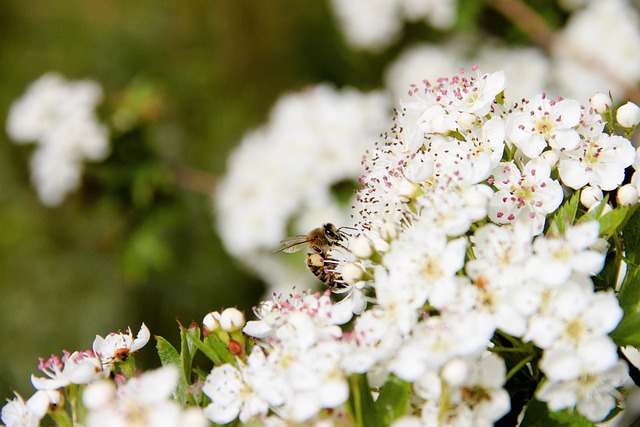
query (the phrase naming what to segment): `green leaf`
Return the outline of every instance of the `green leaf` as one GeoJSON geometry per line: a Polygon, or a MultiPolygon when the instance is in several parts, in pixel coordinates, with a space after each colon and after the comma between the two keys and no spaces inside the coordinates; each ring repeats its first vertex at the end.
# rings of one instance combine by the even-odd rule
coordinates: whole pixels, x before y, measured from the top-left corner
{"type": "Polygon", "coordinates": [[[382,417],[378,416],[369,385],[365,374],[355,374],[350,377],[350,395],[348,403],[348,409],[352,417],[354,427],[384,427],[388,425],[383,421],[382,417]]]}
{"type": "Polygon", "coordinates": [[[234,365],[236,364],[235,358],[230,352],[228,348],[227,344],[214,335],[211,335],[205,338],[204,342],[208,347],[214,351],[216,355],[222,362],[227,363],[234,365]]]}
{"type": "Polygon", "coordinates": [[[187,398],[187,394],[189,385],[183,370],[181,368],[181,357],[178,353],[175,347],[162,337],[155,336],[157,342],[156,346],[162,366],[167,366],[172,365],[178,367],[180,374],[178,384],[176,391],[176,399],[179,403],[185,405],[187,398]]]}
{"type": "Polygon", "coordinates": [[[621,208],[617,208],[598,218],[600,225],[600,235],[607,238],[614,234],[617,230],[625,221],[629,212],[629,207],[623,207],[621,208]]]}
{"type": "Polygon", "coordinates": [[[623,229],[622,235],[623,234],[625,254],[627,259],[632,262],[635,267],[640,263],[640,210],[636,210],[631,216],[623,229]]]}
{"type": "Polygon", "coordinates": [[[556,212],[549,228],[549,234],[554,235],[562,235],[566,229],[574,223],[577,213],[579,204],[580,192],[574,192],[570,198],[562,204],[560,208],[556,212]]]}
{"type": "Polygon", "coordinates": [[[379,396],[374,405],[376,409],[376,413],[380,414],[383,420],[385,425],[389,425],[396,419],[406,414],[409,403],[410,392],[411,388],[410,383],[401,380],[394,376],[391,376],[382,388],[379,396]]]}
{"type": "Polygon", "coordinates": [[[172,365],[176,366],[180,366],[180,357],[178,352],[173,345],[161,336],[154,336],[157,342],[156,346],[158,353],[162,366],[172,365]]]}
{"type": "Polygon", "coordinates": [[[612,339],[620,346],[631,345],[635,347],[640,347],[640,268],[637,267],[632,269],[630,268],[625,277],[618,296],[620,304],[624,312],[624,317],[616,329],[611,334],[612,339]]]}
{"type": "Polygon", "coordinates": [[[527,406],[524,418],[519,427],[591,427],[595,426],[592,422],[581,416],[575,411],[565,410],[554,412],[550,412],[546,403],[535,400],[531,400],[527,406]]]}
{"type": "Polygon", "coordinates": [[[200,328],[193,324],[188,328],[180,327],[181,337],[181,364],[182,372],[188,384],[192,383],[191,382],[193,360],[197,351],[197,348],[193,342],[189,337],[193,337],[197,340],[200,336],[200,328]]]}

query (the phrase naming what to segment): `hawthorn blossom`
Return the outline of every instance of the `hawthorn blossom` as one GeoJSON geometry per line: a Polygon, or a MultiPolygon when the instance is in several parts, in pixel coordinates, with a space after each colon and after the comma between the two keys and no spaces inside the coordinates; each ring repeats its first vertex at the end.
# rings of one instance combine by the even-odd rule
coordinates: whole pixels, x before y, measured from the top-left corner
{"type": "Polygon", "coordinates": [[[511,406],[508,392],[501,387],[505,384],[506,370],[504,361],[496,355],[490,354],[484,354],[476,356],[454,358],[440,372],[434,371],[427,371],[414,385],[414,390],[423,402],[420,408],[422,425],[427,426],[435,425],[446,426],[491,426],[504,415],[508,412],[511,406]]]}
{"type": "Polygon", "coordinates": [[[625,169],[633,163],[635,158],[635,150],[628,139],[620,136],[601,133],[597,139],[584,140],[574,149],[559,152],[559,163],[558,170],[563,184],[577,190],[587,185],[596,186],[606,191],[614,190],[625,179],[625,169]]]}
{"type": "Polygon", "coordinates": [[[43,390],[38,390],[26,401],[19,393],[14,392],[15,397],[4,405],[1,412],[1,419],[6,427],[38,427],[51,406],[56,406],[60,404],[62,400],[62,395],[59,391],[43,390]]]}
{"type": "Polygon", "coordinates": [[[71,384],[87,384],[100,379],[105,378],[109,375],[109,371],[104,369],[100,358],[91,350],[85,351],[76,351],[72,353],[64,351],[62,359],[53,354],[48,360],[40,358],[38,369],[45,374],[47,378],[31,376],[31,381],[34,387],[39,390],[54,390],[65,387],[71,384]]]}
{"type": "Polygon", "coordinates": [[[591,222],[578,224],[568,229],[563,236],[557,238],[541,236],[537,237],[533,244],[534,254],[526,262],[526,272],[531,276],[550,285],[560,285],[567,281],[573,271],[579,272],[593,276],[601,270],[604,264],[604,255],[589,248],[595,244],[599,236],[599,224],[596,220],[591,222]]]}
{"type": "Polygon", "coordinates": [[[575,100],[568,99],[559,101],[548,100],[545,94],[540,94],[523,104],[521,110],[510,114],[507,123],[507,139],[521,150],[525,156],[532,159],[540,155],[547,146],[560,150],[571,150],[576,148],[580,141],[579,135],[574,128],[579,123],[581,116],[580,104],[575,100]]]}
{"type": "Polygon", "coordinates": [[[536,393],[536,398],[547,403],[551,411],[557,411],[567,408],[575,407],[581,415],[592,421],[602,421],[616,406],[618,400],[623,398],[616,390],[628,379],[628,367],[624,361],[617,361],[612,367],[604,371],[588,372],[590,371],[581,372],[577,377],[558,381],[549,380],[543,383],[536,393]]]}
{"type": "Polygon", "coordinates": [[[539,157],[528,161],[522,171],[512,162],[502,163],[495,168],[491,182],[497,190],[489,203],[489,218],[499,224],[508,224],[521,220],[531,225],[533,235],[541,234],[545,224],[547,215],[558,208],[563,199],[563,191],[559,182],[550,178],[551,169],[548,163],[539,157]]]}
{"type": "Polygon", "coordinates": [[[83,394],[83,401],[88,411],[86,422],[86,427],[104,427],[118,425],[134,426],[199,427],[206,427],[206,420],[199,409],[183,410],[178,403],[171,399],[172,394],[178,382],[178,368],[170,365],[155,370],[146,372],[138,377],[129,379],[123,384],[116,386],[113,382],[104,380],[88,385],[83,394]]]}
{"type": "Polygon", "coordinates": [[[105,367],[126,359],[130,353],[136,352],[147,344],[150,338],[150,333],[144,322],[134,340],[130,327],[126,334],[121,332],[116,333],[112,332],[105,337],[97,335],[93,343],[93,352],[98,356],[105,367]]]}

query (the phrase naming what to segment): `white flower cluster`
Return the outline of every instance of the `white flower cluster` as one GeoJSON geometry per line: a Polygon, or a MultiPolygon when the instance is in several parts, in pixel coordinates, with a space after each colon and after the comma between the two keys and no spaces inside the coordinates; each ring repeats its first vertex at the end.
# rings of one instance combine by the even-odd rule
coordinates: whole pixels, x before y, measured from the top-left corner
{"type": "Polygon", "coordinates": [[[36,188],[43,204],[50,206],[59,205],[68,193],[76,189],[80,183],[83,160],[103,160],[108,154],[109,150],[107,129],[99,123],[94,111],[97,104],[102,100],[102,90],[97,83],[89,81],[68,82],[57,74],[51,73],[43,76],[34,82],[23,96],[12,105],[7,120],[7,134],[17,143],[37,142],[38,146],[31,160],[32,181],[36,188]]]}
{"type": "Polygon", "coordinates": [[[422,21],[438,29],[450,29],[455,22],[457,11],[457,0],[331,0],[332,6],[348,42],[352,47],[373,51],[380,50],[388,46],[400,36],[402,26],[405,20],[414,22],[422,21]]]}
{"type": "Polygon", "coordinates": [[[273,289],[312,284],[312,279],[298,269],[286,265],[284,259],[270,255],[281,239],[292,231],[286,228],[293,223],[296,233],[306,232],[321,222],[347,223],[349,214],[339,204],[331,189],[333,185],[346,180],[355,182],[361,171],[360,161],[370,141],[378,137],[381,131],[387,127],[389,110],[387,98],[381,93],[364,94],[348,89],[339,91],[327,85],[318,85],[281,98],[273,108],[268,124],[247,135],[229,158],[227,172],[215,192],[218,229],[227,250],[258,272],[273,289]]]}
{"type": "Polygon", "coordinates": [[[128,355],[137,351],[149,342],[150,336],[148,328],[143,324],[135,339],[130,328],[125,332],[111,333],[105,337],[97,335],[93,343],[93,350],[64,352],[62,359],[53,355],[46,361],[41,358],[39,369],[46,377],[31,376],[31,381],[37,392],[26,401],[16,393],[16,397],[5,405],[2,410],[2,421],[7,426],[37,426],[50,408],[60,407],[65,403],[61,389],[72,385],[87,385],[81,398],[88,411],[86,426],[141,425],[186,426],[199,427],[207,424],[200,410],[184,410],[171,398],[178,381],[177,371],[174,367],[163,368],[126,381],[120,377],[118,386],[108,378],[112,372],[115,361],[125,361],[128,355]]]}
{"type": "Polygon", "coordinates": [[[548,216],[562,204],[565,192],[584,190],[612,191],[624,181],[625,169],[634,162],[635,150],[627,139],[605,133],[603,120],[594,110],[569,99],[554,101],[542,94],[522,103],[506,105],[499,100],[506,83],[502,72],[469,78],[441,79],[423,89],[413,88],[413,101],[405,103],[385,141],[368,154],[359,199],[360,227],[365,231],[355,248],[368,241],[371,249],[354,251],[361,256],[362,282],[357,287],[374,289],[376,304],[356,320],[354,331],[368,331],[357,341],[362,351],[349,353],[367,361],[359,363],[364,373],[381,370],[412,382],[417,396],[423,397],[420,413],[425,426],[436,420],[450,420],[446,425],[489,425],[509,410],[509,398],[501,387],[504,380],[504,362],[492,355],[489,378],[472,374],[472,368],[485,359],[490,340],[497,330],[534,344],[544,351],[540,367],[547,379],[536,395],[554,410],[573,407],[590,420],[602,420],[615,405],[616,389],[627,379],[626,365],[618,360],[617,348],[608,336],[623,316],[613,292],[595,292],[590,276],[597,274],[604,264],[604,254],[591,249],[598,243],[599,227],[596,221],[577,224],[561,234],[542,235],[548,216]],[[472,400],[482,395],[482,403],[472,400]]]}
{"type": "Polygon", "coordinates": [[[351,317],[351,311],[348,306],[334,305],[328,295],[306,293],[282,300],[276,299],[262,303],[255,311],[260,320],[248,322],[244,329],[245,333],[260,340],[245,362],[239,362],[238,367],[227,364],[215,367],[206,379],[202,390],[213,401],[205,410],[205,415],[215,423],[227,423],[239,418],[244,423],[256,418],[269,422],[267,416],[271,410],[281,419],[291,422],[303,422],[315,417],[322,408],[338,408],[348,399],[349,391],[345,372],[340,369],[340,362],[345,350],[339,340],[342,335],[340,325],[346,323],[351,317]]]}

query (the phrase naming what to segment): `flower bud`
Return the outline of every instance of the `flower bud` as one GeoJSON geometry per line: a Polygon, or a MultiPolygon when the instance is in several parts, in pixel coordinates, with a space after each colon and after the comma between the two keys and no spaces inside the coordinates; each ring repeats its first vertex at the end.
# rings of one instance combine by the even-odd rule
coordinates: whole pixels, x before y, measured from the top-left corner
{"type": "Polygon", "coordinates": [[[245,318],[242,312],[235,308],[226,308],[221,314],[219,322],[222,329],[227,332],[234,332],[243,328],[245,324],[245,318]]]}
{"type": "Polygon", "coordinates": [[[454,387],[459,387],[465,383],[469,374],[469,366],[464,360],[456,358],[449,361],[445,365],[442,369],[442,378],[449,384],[454,387]]]}
{"type": "Polygon", "coordinates": [[[465,112],[458,115],[457,120],[458,125],[464,130],[469,130],[473,128],[476,122],[476,116],[470,113],[465,112]]]}
{"type": "Polygon", "coordinates": [[[210,312],[204,317],[203,322],[203,327],[205,336],[209,335],[220,328],[220,324],[218,319],[220,319],[220,312],[210,312]]]}
{"type": "Polygon", "coordinates": [[[627,184],[618,188],[617,193],[617,201],[620,206],[627,206],[634,205],[638,202],[639,196],[637,188],[631,184],[627,184]]]}
{"type": "Polygon", "coordinates": [[[612,103],[611,97],[609,95],[601,93],[596,93],[590,100],[590,104],[597,113],[601,114],[607,111],[611,107],[612,103]]]}
{"type": "Polygon", "coordinates": [[[635,104],[631,102],[627,102],[627,103],[618,108],[616,115],[617,122],[622,126],[626,128],[630,128],[634,127],[640,123],[640,108],[635,104]]]}
{"type": "Polygon", "coordinates": [[[360,259],[368,259],[372,254],[372,249],[370,240],[364,236],[358,236],[351,245],[350,249],[353,255],[360,259]]]}
{"type": "Polygon", "coordinates": [[[603,199],[603,194],[600,188],[596,187],[589,186],[582,189],[580,196],[580,201],[582,205],[589,209],[594,206],[598,203],[603,199]]]}
{"type": "Polygon", "coordinates": [[[341,273],[342,277],[347,284],[353,284],[360,280],[362,276],[362,269],[353,263],[346,263],[341,273]]]}
{"type": "Polygon", "coordinates": [[[396,226],[392,223],[390,222],[386,222],[380,227],[379,231],[381,238],[385,240],[385,241],[389,241],[397,237],[397,230],[396,226]]]}

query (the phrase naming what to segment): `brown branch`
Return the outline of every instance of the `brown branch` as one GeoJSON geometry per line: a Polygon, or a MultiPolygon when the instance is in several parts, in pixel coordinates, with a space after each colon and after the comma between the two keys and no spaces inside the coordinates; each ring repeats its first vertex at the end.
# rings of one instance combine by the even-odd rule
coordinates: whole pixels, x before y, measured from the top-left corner
{"type": "MultiPolygon", "coordinates": [[[[556,48],[556,43],[559,37],[536,12],[521,0],[490,0],[488,4],[522,30],[531,40],[551,54],[556,48]]],[[[640,87],[622,80],[611,67],[596,56],[577,49],[564,53],[567,54],[587,68],[595,69],[602,73],[606,78],[623,88],[624,92],[624,97],[637,104],[640,104],[640,87]]]]}
{"type": "Polygon", "coordinates": [[[215,176],[207,172],[199,170],[183,165],[175,168],[175,179],[179,187],[210,197],[212,196],[216,185],[217,179],[215,176]]]}

